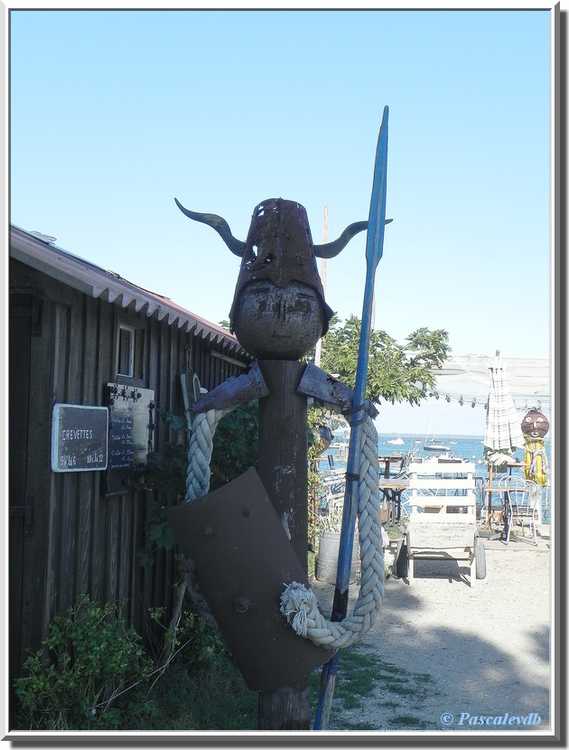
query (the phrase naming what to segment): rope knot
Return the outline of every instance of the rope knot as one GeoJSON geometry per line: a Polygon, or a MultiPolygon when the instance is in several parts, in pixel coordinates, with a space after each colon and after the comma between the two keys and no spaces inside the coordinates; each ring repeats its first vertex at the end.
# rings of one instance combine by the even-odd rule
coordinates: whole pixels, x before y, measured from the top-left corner
{"type": "Polygon", "coordinates": [[[308,631],[308,617],[317,605],[316,599],[314,593],[299,582],[294,582],[286,584],[280,598],[280,610],[296,633],[303,637],[307,637],[308,631]]]}

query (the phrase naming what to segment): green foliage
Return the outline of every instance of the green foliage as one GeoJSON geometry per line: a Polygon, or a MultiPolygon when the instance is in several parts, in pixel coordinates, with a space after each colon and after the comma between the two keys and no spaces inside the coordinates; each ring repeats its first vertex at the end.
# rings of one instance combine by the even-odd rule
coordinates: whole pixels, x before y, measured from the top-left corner
{"type": "Polygon", "coordinates": [[[310,553],[316,552],[317,538],[317,506],[322,486],[322,478],[318,471],[318,460],[323,448],[319,432],[320,426],[329,424],[329,414],[323,407],[313,406],[308,409],[307,416],[308,448],[308,481],[307,485],[308,505],[308,515],[309,573],[314,575],[314,555],[311,559],[310,553]]]}
{"type": "MultiPolygon", "coordinates": [[[[211,465],[211,490],[233,480],[257,462],[258,454],[259,409],[257,400],[236,408],[221,420],[215,432],[211,465]]],[[[178,501],[184,498],[187,466],[187,450],[185,445],[166,443],[160,453],[149,454],[148,465],[139,472],[138,482],[148,489],[152,489],[164,494],[175,495],[178,501]]],[[[179,429],[179,418],[165,412],[161,417],[174,429],[179,429]]],[[[157,523],[160,519],[154,518],[152,522],[157,523]]]]}
{"type": "Polygon", "coordinates": [[[175,497],[179,500],[183,498],[185,491],[185,479],[187,458],[185,445],[179,444],[166,443],[163,447],[161,452],[154,452],[149,454],[147,464],[139,469],[139,481],[143,484],[144,488],[175,497]]]}
{"type": "Polygon", "coordinates": [[[155,731],[176,731],[200,730],[221,731],[254,730],[256,725],[257,694],[247,689],[242,677],[226,653],[222,653],[208,661],[207,665],[196,670],[191,668],[185,658],[177,658],[164,677],[149,691],[141,689],[129,702],[128,709],[123,712],[122,730],[155,731]]]}
{"type": "MultiPolygon", "coordinates": [[[[381,662],[378,657],[372,656],[371,658],[358,652],[353,646],[341,650],[340,661],[340,667],[336,680],[334,699],[337,708],[341,712],[347,709],[360,708],[364,700],[371,692],[378,679],[378,668],[381,662]]],[[[310,698],[314,711],[317,704],[320,685],[320,671],[314,671],[310,677],[309,684],[310,698]]]]}
{"type": "Polygon", "coordinates": [[[145,525],[145,535],[146,545],[144,550],[138,553],[138,563],[147,568],[152,567],[153,557],[157,550],[163,549],[169,551],[174,547],[174,536],[167,519],[167,511],[166,498],[175,498],[177,503],[181,501],[185,493],[186,453],[185,446],[167,443],[161,453],[155,452],[149,454],[147,464],[139,470],[134,481],[140,487],[153,491],[149,498],[151,500],[145,525]]]}
{"type": "MultiPolygon", "coordinates": [[[[16,721],[17,728],[35,730],[219,730],[254,729],[257,694],[248,690],[241,675],[233,664],[222,640],[191,610],[184,611],[176,635],[173,658],[164,668],[156,669],[136,633],[127,627],[115,606],[96,604],[84,597],[77,606],[56,617],[50,625],[48,636],[41,649],[27,659],[22,676],[15,681],[15,690],[19,700],[19,711],[16,721]]],[[[156,628],[167,630],[167,614],[164,607],[149,609],[149,619],[156,628]]]]}
{"type": "MultiPolygon", "coordinates": [[[[121,729],[149,731],[172,730],[248,730],[255,729],[257,694],[248,690],[241,675],[233,663],[219,635],[210,629],[199,616],[190,611],[185,611],[177,635],[177,649],[187,644],[171,664],[162,678],[152,684],[151,690],[141,687],[132,693],[128,706],[123,713],[121,729]]],[[[157,615],[162,622],[162,612],[157,615]]]]}
{"type": "MultiPolygon", "coordinates": [[[[188,607],[182,614],[175,632],[172,651],[176,652],[184,647],[184,657],[187,666],[196,669],[206,668],[211,661],[216,659],[219,655],[225,653],[225,646],[218,634],[209,627],[201,617],[188,607]]],[[[149,610],[150,618],[167,636],[170,632],[168,621],[169,614],[165,607],[157,607],[149,610]]]]}
{"type": "MultiPolygon", "coordinates": [[[[148,647],[154,649],[158,667],[144,649],[140,637],[126,625],[115,606],[97,604],[84,597],[77,606],[56,617],[40,650],[26,660],[22,676],[15,681],[15,690],[19,703],[18,727],[23,729],[76,730],[129,729],[254,729],[257,695],[249,691],[220,638],[191,610],[185,611],[177,627],[169,628],[171,613],[164,608],[152,609],[143,627],[148,633],[148,647]],[[172,658],[164,665],[156,657],[165,649],[155,648],[158,634],[169,645],[172,658]]],[[[183,444],[165,444],[160,453],[151,454],[147,465],[130,476],[134,486],[154,491],[146,528],[146,548],[139,558],[141,565],[150,566],[158,549],[172,549],[174,540],[166,518],[166,497],[182,499],[185,493],[187,450],[183,444]]],[[[215,435],[212,462],[212,489],[234,479],[258,460],[258,403],[254,402],[235,410],[221,421],[215,435]]],[[[160,417],[175,431],[185,430],[180,417],[161,412],[160,417]]]]}
{"type": "MultiPolygon", "coordinates": [[[[361,715],[370,699],[377,701],[379,696],[383,708],[393,709],[393,714],[400,707],[402,697],[410,699],[417,708],[432,696],[437,694],[431,674],[409,671],[400,666],[385,661],[375,653],[358,645],[342,649],[340,657],[340,666],[336,681],[331,729],[354,730],[374,730],[380,728],[372,722],[358,722],[356,711],[361,715]]],[[[426,722],[411,715],[387,716],[387,728],[424,729],[436,726],[431,722],[426,722]]],[[[319,689],[319,673],[315,672],[311,675],[309,684],[311,704],[316,707],[319,689]]]]}
{"type": "Polygon", "coordinates": [[[222,419],[218,426],[215,434],[211,464],[211,489],[215,489],[236,478],[250,467],[256,464],[258,457],[259,414],[258,401],[253,401],[248,404],[237,408],[222,419]]]}
{"type": "MultiPolygon", "coordinates": [[[[447,332],[441,329],[433,330],[424,327],[412,332],[402,345],[382,330],[372,330],[370,338],[368,379],[366,397],[374,402],[387,401],[392,403],[404,401],[414,405],[435,393],[435,377],[432,371],[442,366],[450,351],[447,332]]],[[[335,321],[323,341],[321,367],[331,373],[337,374],[342,381],[353,387],[355,383],[361,322],[356,316],[351,316],[347,321],[335,321]]]]}
{"type": "Polygon", "coordinates": [[[84,596],[77,605],[52,621],[47,637],[40,650],[28,657],[23,668],[23,676],[16,680],[15,689],[21,708],[20,724],[31,729],[114,729],[120,721],[120,712],[113,704],[126,687],[143,679],[151,671],[152,663],[144,652],[141,639],[133,629],[128,628],[115,605],[94,603],[84,596]]]}

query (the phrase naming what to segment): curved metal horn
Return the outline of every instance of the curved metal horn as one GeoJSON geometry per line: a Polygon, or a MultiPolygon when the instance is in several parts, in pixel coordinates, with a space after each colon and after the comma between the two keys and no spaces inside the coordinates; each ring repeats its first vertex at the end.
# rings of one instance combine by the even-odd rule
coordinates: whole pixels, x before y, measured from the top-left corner
{"type": "MultiPolygon", "coordinates": [[[[368,228],[368,221],[361,221],[350,224],[342,233],[339,238],[332,242],[320,245],[314,245],[314,252],[316,257],[328,259],[334,257],[340,253],[351,239],[358,233],[368,228]]],[[[385,224],[391,223],[392,219],[386,219],[385,224]]]]}
{"type": "Polygon", "coordinates": [[[175,197],[175,201],[179,209],[188,217],[193,220],[207,224],[217,231],[228,247],[237,257],[242,257],[244,253],[246,245],[245,243],[233,237],[228,223],[221,217],[214,214],[194,212],[183,207],[175,197]]]}
{"type": "Polygon", "coordinates": [[[332,258],[339,254],[353,237],[358,233],[367,229],[368,225],[368,221],[361,221],[350,224],[335,241],[320,245],[314,245],[314,250],[316,257],[325,258],[332,258]]]}

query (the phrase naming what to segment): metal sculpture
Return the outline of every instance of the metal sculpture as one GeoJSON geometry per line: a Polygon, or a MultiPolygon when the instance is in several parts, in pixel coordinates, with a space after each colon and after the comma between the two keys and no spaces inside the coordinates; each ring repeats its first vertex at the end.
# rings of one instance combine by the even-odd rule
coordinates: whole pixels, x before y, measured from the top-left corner
{"type": "MultiPolygon", "coordinates": [[[[177,538],[202,573],[204,591],[249,686],[261,691],[259,702],[259,729],[306,729],[310,720],[307,684],[308,670],[330,659],[332,652],[292,635],[292,641],[282,630],[284,621],[278,612],[278,595],[284,583],[306,583],[307,539],[307,458],[306,413],[308,396],[335,406],[352,418],[355,442],[351,448],[345,511],[346,522],[340,554],[340,583],[346,554],[350,557],[355,515],[353,475],[360,436],[358,428],[363,413],[370,323],[374,271],[381,256],[385,218],[385,160],[387,144],[387,107],[381,127],[376,169],[369,222],[362,221],[349,225],[334,242],[314,245],[305,208],[295,201],[270,198],[255,206],[246,242],[236,239],[222,216],[191,211],[175,201],[186,217],[213,227],[233,253],[242,258],[230,315],[231,326],[243,347],[258,359],[249,374],[225,382],[192,406],[194,414],[219,409],[213,423],[229,408],[254,396],[260,397],[260,421],[258,477],[248,476],[249,490],[243,490],[247,475],[194,503],[194,508],[176,508],[169,514],[177,538]],[[368,266],[356,393],[315,366],[299,362],[327,330],[332,311],[326,302],[315,259],[338,255],[354,235],[368,228],[367,257],[368,266]],[[277,523],[266,521],[262,529],[238,519],[240,511],[248,518],[267,519],[265,490],[275,511],[277,523]],[[253,610],[266,621],[252,640],[245,615],[253,610]],[[219,562],[223,546],[232,545],[232,570],[223,570],[219,562]],[[279,564],[263,565],[271,550],[278,550],[279,564]],[[263,652],[269,647],[271,668],[263,670],[263,652]],[[263,535],[263,544],[252,544],[251,533],[263,535]],[[233,570],[239,580],[229,583],[221,577],[231,577],[233,570]],[[218,502],[221,491],[225,502],[218,502]]],[[[341,597],[347,600],[347,586],[341,585],[341,597]]],[[[335,599],[334,611],[339,619],[340,607],[335,599]]]]}
{"type": "Polygon", "coordinates": [[[255,206],[246,243],[234,238],[226,221],[215,214],[199,213],[186,209],[176,200],[177,205],[186,216],[216,229],[230,250],[242,259],[230,315],[231,329],[245,349],[255,356],[267,359],[298,359],[308,352],[328,329],[328,324],[333,312],[324,300],[324,293],[315,258],[332,258],[339,254],[353,236],[367,228],[367,222],[357,222],[348,226],[336,241],[322,245],[313,245],[306,209],[296,202],[280,198],[266,200],[255,206]]]}
{"type": "Polygon", "coordinates": [[[544,442],[545,436],[549,430],[549,422],[546,416],[536,408],[532,408],[527,412],[522,421],[521,427],[525,442],[524,459],[524,472],[525,478],[532,481],[541,486],[546,486],[548,483],[548,465],[544,442]]]}

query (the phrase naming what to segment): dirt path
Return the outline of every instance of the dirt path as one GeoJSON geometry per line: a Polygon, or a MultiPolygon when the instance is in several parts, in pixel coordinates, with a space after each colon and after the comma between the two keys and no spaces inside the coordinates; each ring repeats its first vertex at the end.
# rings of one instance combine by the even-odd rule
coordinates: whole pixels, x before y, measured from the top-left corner
{"type": "MultiPolygon", "coordinates": [[[[349,699],[349,683],[340,684],[340,695],[335,702],[332,729],[418,730],[422,729],[497,730],[501,724],[485,726],[468,724],[471,716],[521,715],[536,714],[542,719],[531,718],[526,728],[548,728],[549,706],[549,634],[550,612],[549,581],[550,549],[542,539],[537,549],[520,542],[513,542],[507,547],[498,542],[486,542],[488,577],[471,589],[460,573],[456,562],[418,561],[416,568],[416,578],[412,586],[393,578],[387,580],[383,611],[373,629],[347,658],[346,671],[349,676],[351,659],[359,660],[360,678],[362,664],[367,664],[369,680],[365,693],[357,700],[349,699]]],[[[332,586],[316,582],[314,586],[325,610],[332,599],[332,586]]],[[[501,728],[517,730],[524,727],[513,724],[501,728]]]]}

